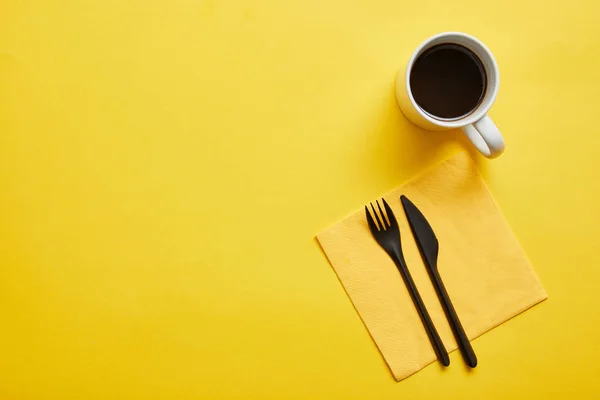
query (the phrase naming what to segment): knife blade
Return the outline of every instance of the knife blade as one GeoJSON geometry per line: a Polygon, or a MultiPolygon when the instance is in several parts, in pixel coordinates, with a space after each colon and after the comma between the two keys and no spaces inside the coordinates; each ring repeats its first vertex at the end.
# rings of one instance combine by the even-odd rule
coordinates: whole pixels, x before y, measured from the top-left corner
{"type": "Polygon", "coordinates": [[[422,212],[403,194],[400,198],[412,232],[431,280],[456,340],[461,353],[465,361],[469,367],[475,368],[477,364],[477,358],[452,303],[439,273],[437,264],[439,249],[439,242],[432,228],[422,212]]]}

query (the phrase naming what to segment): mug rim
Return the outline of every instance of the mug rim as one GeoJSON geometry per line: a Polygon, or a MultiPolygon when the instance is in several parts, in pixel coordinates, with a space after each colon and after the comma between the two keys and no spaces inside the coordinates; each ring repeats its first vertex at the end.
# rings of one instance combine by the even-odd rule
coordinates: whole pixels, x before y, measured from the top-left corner
{"type": "MultiPolygon", "coordinates": [[[[499,88],[500,79],[498,65],[492,53],[486,45],[478,39],[466,33],[449,31],[436,34],[423,41],[415,50],[412,54],[409,60],[406,71],[405,82],[407,93],[412,105],[422,117],[434,125],[446,128],[458,128],[472,124],[483,118],[488,112],[495,101],[499,88]],[[480,106],[474,111],[462,118],[454,120],[444,120],[433,117],[419,106],[416,102],[413,96],[410,83],[410,77],[414,63],[419,55],[434,41],[447,36],[447,37],[458,36],[473,42],[481,47],[489,58],[493,66],[496,81],[493,88],[487,88],[492,91],[490,97],[486,105],[480,106]]],[[[449,43],[454,43],[450,40],[449,43]]]]}

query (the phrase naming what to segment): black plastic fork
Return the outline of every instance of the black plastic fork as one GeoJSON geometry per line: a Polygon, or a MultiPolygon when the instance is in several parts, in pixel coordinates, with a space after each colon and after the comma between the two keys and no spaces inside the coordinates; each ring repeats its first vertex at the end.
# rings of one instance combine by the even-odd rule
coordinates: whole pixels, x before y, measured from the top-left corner
{"type": "Polygon", "coordinates": [[[379,213],[379,215],[371,202],[372,215],[366,205],[365,211],[368,224],[373,237],[392,259],[396,265],[404,281],[407,288],[438,359],[444,366],[448,366],[450,362],[448,354],[423,302],[414,282],[406,265],[402,250],[399,226],[391,209],[385,200],[382,200],[386,213],[384,213],[378,201],[376,202],[379,213]]]}

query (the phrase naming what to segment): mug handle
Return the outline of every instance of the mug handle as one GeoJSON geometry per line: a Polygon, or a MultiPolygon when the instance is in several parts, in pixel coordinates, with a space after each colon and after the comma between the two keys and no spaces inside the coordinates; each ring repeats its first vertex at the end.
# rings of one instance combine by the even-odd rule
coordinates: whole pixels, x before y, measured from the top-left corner
{"type": "Polygon", "coordinates": [[[470,125],[464,126],[462,130],[477,149],[487,158],[494,158],[500,155],[504,150],[505,146],[503,138],[499,130],[489,116],[485,115],[483,118],[470,125]]]}

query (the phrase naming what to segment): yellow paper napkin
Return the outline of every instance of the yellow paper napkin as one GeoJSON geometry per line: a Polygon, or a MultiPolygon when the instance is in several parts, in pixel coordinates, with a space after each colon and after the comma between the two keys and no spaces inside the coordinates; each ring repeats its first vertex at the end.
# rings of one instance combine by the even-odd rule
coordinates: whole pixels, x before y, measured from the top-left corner
{"type": "MultiPolygon", "coordinates": [[[[429,171],[384,196],[398,220],[406,262],[435,325],[448,351],[456,350],[457,346],[417,248],[399,198],[401,194],[406,195],[423,213],[431,225],[439,241],[438,268],[455,308],[470,340],[477,337],[547,298],[547,295],[513,234],[468,155],[461,153],[440,164],[429,171]]],[[[363,208],[316,236],[353,304],[378,347],[396,380],[401,381],[437,359],[414,306],[395,264],[370,235],[363,208]]]]}

